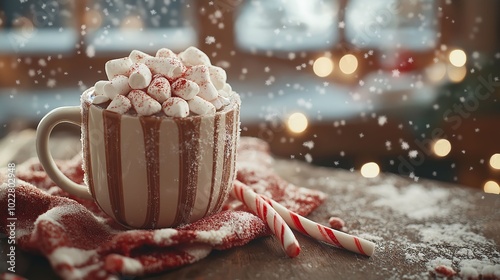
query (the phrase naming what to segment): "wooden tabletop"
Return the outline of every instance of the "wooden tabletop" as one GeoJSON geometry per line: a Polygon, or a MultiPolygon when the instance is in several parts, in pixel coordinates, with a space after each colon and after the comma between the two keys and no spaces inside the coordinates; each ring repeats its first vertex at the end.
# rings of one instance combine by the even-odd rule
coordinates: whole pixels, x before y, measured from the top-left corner
{"type": "MultiPolygon", "coordinates": [[[[168,272],[139,279],[351,279],[410,279],[433,278],[437,265],[445,265],[457,272],[457,278],[465,278],[474,274],[488,273],[500,279],[500,195],[487,194],[470,188],[428,180],[404,178],[393,174],[382,174],[372,179],[363,178],[358,172],[311,166],[301,162],[285,160],[276,160],[275,168],[284,178],[297,185],[321,190],[329,195],[325,202],[308,217],[313,220],[328,226],[328,219],[333,216],[345,220],[347,232],[376,242],[376,253],[371,257],[365,257],[321,243],[295,232],[302,248],[300,255],[293,259],[287,258],[275,237],[271,236],[255,240],[244,246],[222,251],[214,251],[206,258],[196,263],[168,272]]],[[[18,271],[29,279],[57,279],[54,273],[43,258],[20,253],[18,257],[18,271]]]]}

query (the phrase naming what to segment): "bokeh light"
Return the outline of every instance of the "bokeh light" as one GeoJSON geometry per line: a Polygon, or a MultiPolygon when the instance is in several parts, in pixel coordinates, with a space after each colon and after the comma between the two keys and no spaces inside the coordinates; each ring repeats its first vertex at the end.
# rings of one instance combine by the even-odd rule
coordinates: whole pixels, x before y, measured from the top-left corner
{"type": "Polygon", "coordinates": [[[121,25],[122,28],[125,29],[139,30],[143,28],[144,27],[144,23],[139,16],[135,15],[129,15],[122,20],[121,25]]]}
{"type": "Polygon", "coordinates": [[[358,61],[356,57],[354,55],[350,54],[346,54],[340,59],[339,63],[339,67],[341,71],[345,74],[351,74],[355,72],[358,66],[358,61]]]}
{"type": "Polygon", "coordinates": [[[329,75],[333,72],[334,66],[333,62],[330,58],[326,57],[319,57],[319,58],[315,60],[313,66],[313,70],[316,75],[320,77],[325,77],[329,75]]]}
{"type": "Polygon", "coordinates": [[[95,29],[99,28],[102,24],[103,19],[101,14],[99,11],[95,10],[90,10],[86,12],[84,16],[84,20],[85,24],[88,29],[95,29]]]}
{"type": "Polygon", "coordinates": [[[448,155],[450,153],[451,149],[451,143],[446,139],[440,139],[435,142],[434,141],[433,149],[435,154],[440,157],[444,157],[448,155]]]}
{"type": "Polygon", "coordinates": [[[500,187],[498,183],[494,181],[487,181],[484,185],[483,190],[485,191],[483,192],[495,194],[500,194],[500,187]]]}
{"type": "Polygon", "coordinates": [[[467,60],[467,57],[464,51],[460,49],[456,49],[452,51],[451,51],[449,55],[449,60],[451,64],[457,67],[461,67],[464,66],[467,60]]]}
{"type": "Polygon", "coordinates": [[[287,123],[289,130],[295,133],[300,133],[306,130],[308,126],[308,122],[307,118],[303,113],[297,112],[292,114],[291,114],[288,119],[287,123]]]}
{"type": "Polygon", "coordinates": [[[495,169],[500,169],[500,155],[499,153],[495,153],[497,154],[492,155],[489,162],[491,167],[495,169]]]}
{"type": "Polygon", "coordinates": [[[426,69],[426,72],[428,79],[434,82],[437,82],[442,80],[446,74],[446,66],[444,63],[438,62],[440,63],[436,63],[430,66],[426,69]]]}
{"type": "Polygon", "coordinates": [[[380,169],[377,163],[373,162],[370,162],[366,163],[362,166],[360,171],[362,176],[366,178],[373,178],[378,176],[380,172],[380,169]]]}
{"type": "Polygon", "coordinates": [[[451,65],[449,65],[448,68],[448,76],[451,81],[457,83],[462,81],[465,77],[467,73],[466,67],[464,66],[459,67],[455,67],[451,65]]]}

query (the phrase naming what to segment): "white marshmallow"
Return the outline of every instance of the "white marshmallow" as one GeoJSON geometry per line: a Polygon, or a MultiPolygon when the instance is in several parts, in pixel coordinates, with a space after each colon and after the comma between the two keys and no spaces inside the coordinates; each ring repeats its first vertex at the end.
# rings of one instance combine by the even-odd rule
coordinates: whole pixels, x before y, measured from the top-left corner
{"type": "Polygon", "coordinates": [[[194,82],[183,78],[178,78],[172,85],[172,90],[174,94],[186,100],[189,100],[193,98],[199,93],[200,89],[198,85],[194,82]]]}
{"type": "Polygon", "coordinates": [[[184,64],[184,65],[188,66],[203,65],[211,65],[211,63],[209,57],[203,52],[197,48],[193,46],[189,47],[184,51],[178,54],[178,56],[184,64]]]}
{"type": "Polygon", "coordinates": [[[132,105],[136,111],[138,115],[143,116],[149,116],[158,113],[161,109],[161,104],[148,95],[142,90],[133,90],[128,94],[128,98],[129,98],[132,105]]]}
{"type": "Polygon", "coordinates": [[[169,49],[165,48],[162,48],[158,50],[156,54],[156,57],[177,57],[177,56],[174,52],[169,49]]]}
{"type": "Polygon", "coordinates": [[[186,79],[196,82],[199,85],[200,89],[198,96],[208,101],[217,98],[218,94],[217,90],[210,80],[209,68],[204,65],[198,65],[187,69],[185,76],[186,79]]]}
{"type": "Polygon", "coordinates": [[[231,88],[230,84],[226,83],[223,88],[224,91],[230,95],[232,95],[232,86],[231,88]]]}
{"type": "Polygon", "coordinates": [[[215,106],[211,103],[198,96],[196,96],[192,99],[187,101],[188,102],[190,111],[196,114],[200,115],[215,114],[216,110],[215,106]]]}
{"type": "Polygon", "coordinates": [[[189,107],[188,103],[184,99],[177,97],[169,97],[162,105],[163,111],[167,116],[174,117],[187,117],[189,114],[189,107]]]}
{"type": "Polygon", "coordinates": [[[151,57],[146,61],[146,65],[148,66],[153,74],[161,74],[165,76],[170,79],[174,79],[178,78],[182,75],[184,68],[181,61],[179,59],[172,57],[151,57]]]}
{"type": "Polygon", "coordinates": [[[96,82],[94,86],[94,91],[95,95],[104,95],[104,85],[110,82],[108,81],[103,80],[96,82]]]}
{"type": "Polygon", "coordinates": [[[226,91],[222,90],[218,90],[218,94],[220,98],[221,96],[227,98],[229,97],[229,95],[226,91]]]}
{"type": "Polygon", "coordinates": [[[219,95],[218,100],[220,100],[223,106],[225,106],[229,104],[230,103],[230,99],[222,96],[220,96],[219,95]]]}
{"type": "Polygon", "coordinates": [[[128,77],[123,75],[118,75],[111,79],[110,82],[105,84],[103,88],[105,94],[108,98],[113,99],[118,95],[126,95],[131,89],[128,82],[128,77]]]}
{"type": "Polygon", "coordinates": [[[185,78],[189,80],[193,81],[199,84],[210,81],[210,76],[208,67],[204,65],[197,65],[199,66],[194,66],[187,69],[185,73],[185,78]]]}
{"type": "Polygon", "coordinates": [[[210,101],[210,103],[212,103],[216,109],[217,110],[221,109],[223,106],[223,105],[222,101],[218,98],[215,99],[210,101]]]}
{"type": "Polygon", "coordinates": [[[115,76],[120,75],[128,75],[130,67],[133,65],[132,61],[127,57],[124,58],[114,59],[106,62],[105,67],[105,71],[109,81],[115,77],[115,76]]]}
{"type": "Polygon", "coordinates": [[[161,76],[156,76],[152,81],[147,90],[147,94],[149,95],[160,103],[166,102],[164,101],[171,96],[171,87],[169,82],[165,77],[161,76]]]}
{"type": "Polygon", "coordinates": [[[148,54],[137,50],[133,50],[130,54],[129,56],[130,60],[134,63],[145,63],[147,60],[148,59],[152,57],[152,56],[148,54]]]}
{"type": "Polygon", "coordinates": [[[198,94],[198,96],[208,101],[211,100],[216,99],[218,96],[218,92],[217,90],[211,82],[206,82],[202,84],[199,84],[200,90],[198,94]]]}
{"type": "Polygon", "coordinates": [[[148,87],[151,82],[152,78],[152,74],[150,70],[145,64],[141,63],[137,63],[132,66],[132,69],[129,78],[129,84],[132,89],[143,89],[147,87],[148,87]]]}
{"type": "Polygon", "coordinates": [[[226,71],[220,67],[210,65],[209,67],[208,65],[209,70],[210,78],[211,81],[214,85],[217,90],[223,89],[226,83],[227,77],[226,71]]]}
{"type": "Polygon", "coordinates": [[[120,114],[122,114],[126,113],[132,106],[131,103],[129,99],[123,95],[119,95],[111,101],[111,102],[106,109],[120,114]]]}
{"type": "Polygon", "coordinates": [[[92,103],[95,104],[99,104],[104,103],[110,100],[107,96],[103,95],[95,95],[93,99],[92,98],[92,103]]]}

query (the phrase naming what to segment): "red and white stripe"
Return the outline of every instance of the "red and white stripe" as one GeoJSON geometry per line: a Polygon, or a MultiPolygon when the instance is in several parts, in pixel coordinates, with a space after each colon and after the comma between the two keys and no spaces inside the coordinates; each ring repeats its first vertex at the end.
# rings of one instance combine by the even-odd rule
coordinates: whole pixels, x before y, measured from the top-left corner
{"type": "MultiPolygon", "coordinates": [[[[111,112],[90,103],[87,98],[83,104],[83,136],[84,166],[86,174],[86,181],[92,194],[103,211],[114,218],[123,225],[134,228],[156,228],[169,227],[191,222],[218,211],[229,194],[235,174],[233,161],[236,153],[236,144],[239,128],[239,105],[234,104],[234,110],[226,110],[210,116],[202,116],[191,118],[179,118],[139,117],[111,112]]],[[[88,97],[92,91],[87,91],[82,98],[88,97]]]]}
{"type": "Polygon", "coordinates": [[[304,234],[319,240],[353,252],[368,256],[372,256],[375,250],[375,245],[373,242],[332,229],[310,220],[294,212],[289,210],[277,202],[264,196],[260,195],[261,198],[267,201],[287,223],[292,228],[304,234]]]}
{"type": "Polygon", "coordinates": [[[233,185],[232,194],[234,197],[241,201],[252,211],[268,225],[274,235],[278,237],[284,249],[289,257],[296,257],[301,251],[299,244],[291,230],[282,218],[273,208],[270,204],[265,201],[262,197],[257,194],[249,187],[239,181],[235,180],[233,185]]]}

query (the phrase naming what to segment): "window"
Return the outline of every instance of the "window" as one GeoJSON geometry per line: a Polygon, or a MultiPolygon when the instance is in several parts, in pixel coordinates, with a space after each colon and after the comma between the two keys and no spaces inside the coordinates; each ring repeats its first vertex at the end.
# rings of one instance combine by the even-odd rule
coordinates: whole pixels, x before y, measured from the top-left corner
{"type": "Polygon", "coordinates": [[[74,25],[75,5],[73,1],[64,0],[44,1],[40,0],[34,1],[2,1],[0,4],[0,15],[0,51],[8,53],[10,52],[21,53],[37,53],[68,52],[73,49],[78,38],[74,25]]]}
{"type": "Polygon", "coordinates": [[[288,51],[297,51],[327,49],[334,45],[338,39],[337,22],[338,6],[338,2],[333,0],[310,0],[306,1],[302,0],[290,0],[285,4],[280,1],[258,0],[246,1],[237,18],[235,27],[237,42],[240,48],[249,51],[265,50],[288,51]]]}

